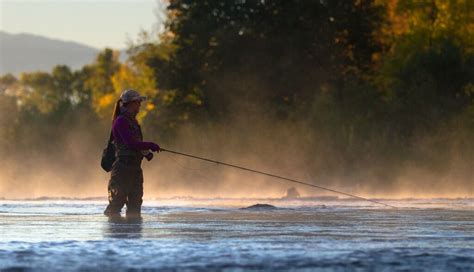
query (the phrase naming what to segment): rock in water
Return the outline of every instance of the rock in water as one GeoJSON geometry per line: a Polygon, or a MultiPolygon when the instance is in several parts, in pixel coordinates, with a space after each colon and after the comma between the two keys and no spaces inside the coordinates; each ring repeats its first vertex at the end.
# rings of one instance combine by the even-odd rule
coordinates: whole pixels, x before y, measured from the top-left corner
{"type": "Polygon", "coordinates": [[[300,194],[295,187],[292,187],[288,189],[285,197],[284,198],[288,199],[292,199],[299,198],[300,196],[300,194]]]}
{"type": "Polygon", "coordinates": [[[269,204],[254,204],[256,205],[252,205],[241,209],[250,210],[273,210],[278,208],[274,206],[269,204]]]}

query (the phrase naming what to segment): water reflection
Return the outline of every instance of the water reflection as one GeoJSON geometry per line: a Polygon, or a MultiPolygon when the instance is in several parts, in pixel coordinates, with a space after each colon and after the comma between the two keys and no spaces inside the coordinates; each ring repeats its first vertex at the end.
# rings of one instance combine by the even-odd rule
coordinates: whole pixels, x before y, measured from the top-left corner
{"type": "Polygon", "coordinates": [[[104,236],[107,238],[132,239],[140,239],[142,236],[142,227],[143,221],[142,217],[124,217],[119,216],[115,217],[109,217],[108,219],[107,226],[104,232],[104,236]]]}

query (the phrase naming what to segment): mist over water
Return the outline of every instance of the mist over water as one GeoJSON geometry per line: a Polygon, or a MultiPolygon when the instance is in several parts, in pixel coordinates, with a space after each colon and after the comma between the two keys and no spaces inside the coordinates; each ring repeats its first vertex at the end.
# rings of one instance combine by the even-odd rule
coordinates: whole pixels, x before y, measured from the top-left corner
{"type": "MultiPolygon", "coordinates": [[[[252,116],[247,118],[237,118],[231,122],[219,125],[204,125],[200,124],[184,126],[175,138],[165,142],[145,136],[145,140],[153,140],[165,148],[242,166],[291,178],[370,198],[429,198],[444,197],[453,198],[474,196],[473,176],[468,161],[460,161],[455,154],[446,154],[445,163],[442,170],[420,166],[406,162],[401,165],[370,165],[354,162],[351,170],[331,149],[325,138],[312,132],[303,121],[295,122],[271,121],[261,117],[252,116]]],[[[107,139],[107,130],[92,131],[79,127],[57,136],[57,145],[46,152],[33,146],[28,153],[5,156],[0,168],[0,196],[6,199],[48,197],[106,197],[109,175],[100,168],[100,155],[107,139]]],[[[145,199],[182,196],[201,198],[229,197],[234,198],[278,198],[286,195],[286,190],[296,184],[223,166],[162,152],[156,155],[151,162],[143,160],[145,199]]],[[[300,185],[295,185],[302,196],[333,195],[335,194],[300,185]]]]}

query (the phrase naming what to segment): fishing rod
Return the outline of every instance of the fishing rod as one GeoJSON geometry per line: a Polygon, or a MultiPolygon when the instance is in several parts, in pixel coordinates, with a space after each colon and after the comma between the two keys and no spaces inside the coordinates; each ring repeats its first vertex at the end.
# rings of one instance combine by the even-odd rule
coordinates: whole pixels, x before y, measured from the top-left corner
{"type": "Polygon", "coordinates": [[[228,163],[214,160],[206,158],[184,153],[167,149],[160,148],[160,152],[166,152],[174,154],[188,157],[209,162],[218,164],[234,168],[267,176],[279,179],[312,187],[351,197],[371,202],[393,208],[397,209],[397,207],[384,203],[370,199],[351,194],[336,190],[309,183],[290,178],[277,175],[248,168],[228,163]]]}

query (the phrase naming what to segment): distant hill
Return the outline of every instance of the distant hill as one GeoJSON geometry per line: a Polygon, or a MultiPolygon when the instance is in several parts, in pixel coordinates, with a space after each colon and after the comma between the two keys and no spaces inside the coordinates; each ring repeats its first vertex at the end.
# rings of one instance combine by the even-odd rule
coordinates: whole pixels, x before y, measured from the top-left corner
{"type": "Polygon", "coordinates": [[[21,72],[28,72],[41,70],[49,72],[55,65],[62,64],[66,65],[74,69],[80,68],[84,65],[92,62],[100,50],[80,43],[57,40],[31,34],[11,34],[6,32],[0,31],[0,75],[11,73],[18,76],[21,72]]]}

